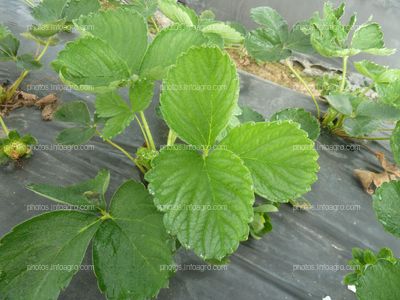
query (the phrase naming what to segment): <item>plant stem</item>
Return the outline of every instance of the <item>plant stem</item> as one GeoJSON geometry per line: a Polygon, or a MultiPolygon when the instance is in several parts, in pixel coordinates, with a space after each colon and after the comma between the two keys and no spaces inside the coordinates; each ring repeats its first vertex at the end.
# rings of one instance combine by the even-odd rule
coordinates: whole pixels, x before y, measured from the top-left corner
{"type": "Polygon", "coordinates": [[[345,88],[346,84],[347,68],[348,61],[349,57],[348,56],[344,56],[346,57],[343,57],[343,63],[342,80],[340,88],[340,92],[343,92],[345,88]]]}
{"type": "Polygon", "coordinates": [[[123,153],[128,159],[134,163],[134,164],[143,174],[146,173],[146,172],[140,164],[138,164],[136,159],[134,158],[123,148],[109,139],[103,137],[100,132],[96,130],[97,134],[106,142],[123,153]]]}
{"type": "Polygon", "coordinates": [[[0,123],[2,128],[4,132],[7,137],[9,136],[9,130],[6,125],[1,115],[0,116],[0,123]]]}
{"type": "Polygon", "coordinates": [[[155,19],[153,18],[155,17],[152,17],[150,18],[152,23],[155,28],[157,33],[161,32],[160,31],[160,30],[155,19]]]}
{"type": "MultiPolygon", "coordinates": [[[[7,91],[6,96],[6,102],[10,100],[14,95],[17,90],[23,81],[29,73],[29,71],[28,70],[24,70],[19,77],[11,86],[7,91]]],[[[36,61],[40,61],[48,49],[50,45],[51,40],[50,37],[47,41],[45,46],[39,55],[36,57],[36,61]]]]}
{"type": "Polygon", "coordinates": [[[149,141],[146,133],[143,127],[143,126],[140,121],[138,117],[136,116],[137,123],[138,123],[142,133],[145,140],[145,142],[148,148],[149,144],[149,141]]]}
{"type": "Polygon", "coordinates": [[[145,116],[142,110],[140,113],[139,112],[143,124],[144,130],[146,134],[149,141],[148,147],[149,146],[151,150],[155,150],[156,152],[156,149],[152,134],[151,133],[150,129],[145,116]]]}
{"type": "Polygon", "coordinates": [[[375,141],[384,140],[390,140],[390,138],[382,137],[359,137],[349,136],[347,137],[351,139],[364,140],[373,140],[371,141],[377,140],[375,141]]]}
{"type": "Polygon", "coordinates": [[[169,131],[167,143],[167,146],[171,146],[174,145],[175,142],[177,138],[177,135],[170,129],[169,131]]]}
{"type": "Polygon", "coordinates": [[[316,106],[318,119],[320,119],[321,115],[321,111],[319,107],[318,103],[313,93],[310,88],[306,82],[301,76],[295,69],[289,60],[286,60],[286,64],[293,73],[297,78],[304,86],[314,102],[315,106],[316,106]]]}

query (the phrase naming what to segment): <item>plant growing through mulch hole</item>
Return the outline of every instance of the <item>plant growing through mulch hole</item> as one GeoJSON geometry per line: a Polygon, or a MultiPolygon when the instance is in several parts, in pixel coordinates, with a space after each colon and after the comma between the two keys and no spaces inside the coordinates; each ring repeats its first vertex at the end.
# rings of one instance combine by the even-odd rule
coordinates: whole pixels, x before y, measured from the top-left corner
{"type": "Polygon", "coordinates": [[[24,1],[31,7],[32,15],[39,24],[32,25],[22,36],[35,42],[37,46],[36,53],[31,53],[19,54],[20,42],[5,25],[0,25],[0,62],[15,62],[17,67],[23,70],[18,78],[9,86],[0,86],[0,123],[3,131],[6,137],[1,140],[0,149],[1,163],[5,163],[10,159],[14,161],[31,156],[31,151],[30,146],[36,143],[35,139],[29,135],[21,138],[16,131],[10,131],[5,123],[1,114],[1,110],[2,106],[11,106],[18,90],[21,84],[31,71],[39,70],[43,66],[40,62],[50,46],[55,46],[58,42],[57,34],[64,31],[71,31],[72,20],[83,14],[98,10],[100,6],[97,0],[84,1],[70,0],[55,1],[51,0],[45,0],[36,5],[31,1],[24,1]]]}
{"type": "MultiPolygon", "coordinates": [[[[355,271],[345,276],[343,284],[355,286],[358,299],[363,300],[377,299],[394,300],[399,299],[400,295],[400,260],[394,256],[391,250],[387,248],[380,249],[379,253],[375,254],[370,250],[364,250],[357,248],[353,248],[353,258],[348,264],[354,268],[355,271]]],[[[395,237],[400,237],[400,181],[394,181],[384,184],[378,189],[373,197],[373,206],[379,221],[388,232],[392,233],[395,237]]]]}
{"type": "Polygon", "coordinates": [[[60,133],[56,140],[66,144],[78,144],[86,142],[96,135],[122,152],[144,173],[149,188],[131,180],[125,183],[117,190],[107,207],[104,195],[111,175],[106,171],[101,171],[96,178],[70,187],[57,187],[45,184],[30,185],[29,189],[52,200],[77,207],[81,210],[53,212],[36,217],[18,226],[0,241],[0,293],[4,298],[23,299],[56,299],[61,289],[67,286],[76,271],[54,272],[50,271],[26,272],[27,265],[80,265],[89,242],[93,239],[93,262],[100,289],[108,299],[145,299],[155,296],[161,288],[166,287],[173,268],[173,255],[179,245],[194,252],[208,263],[226,263],[229,257],[249,235],[258,238],[271,229],[268,213],[276,211],[279,206],[308,192],[317,178],[318,166],[314,143],[298,123],[284,120],[239,123],[259,116],[246,110],[243,117],[238,109],[239,81],[235,66],[227,54],[213,44],[202,31],[194,27],[174,26],[161,31],[149,45],[147,23],[141,15],[131,8],[124,7],[83,16],[74,22],[82,37],[66,45],[52,64],[62,81],[78,89],[96,93],[96,111],[93,118],[84,102],[69,102],[57,112],[57,119],[74,124],[60,133]],[[162,80],[160,112],[170,130],[166,145],[156,146],[144,112],[153,100],[155,80],[162,80]],[[112,140],[135,122],[140,127],[144,138],[144,146],[133,155],[112,140]],[[255,205],[255,194],[265,198],[263,203],[255,205]],[[123,88],[129,89],[129,100],[122,97],[123,88]]]}

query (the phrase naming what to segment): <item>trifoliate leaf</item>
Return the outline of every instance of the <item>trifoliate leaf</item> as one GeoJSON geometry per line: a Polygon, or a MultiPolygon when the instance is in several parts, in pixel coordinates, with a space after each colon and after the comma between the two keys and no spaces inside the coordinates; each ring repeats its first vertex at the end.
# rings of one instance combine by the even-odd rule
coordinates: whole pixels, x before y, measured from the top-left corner
{"type": "Polygon", "coordinates": [[[240,157],[252,174],[256,193],[271,201],[278,202],[288,202],[289,200],[297,198],[310,190],[312,185],[317,179],[316,173],[318,172],[319,168],[317,163],[318,155],[314,148],[314,144],[307,136],[306,132],[300,129],[298,124],[285,121],[286,122],[256,123],[247,123],[235,128],[231,130],[227,137],[221,142],[220,146],[225,146],[240,157]]]}
{"type": "Polygon", "coordinates": [[[94,216],[75,211],[58,211],[44,214],[29,220],[17,226],[9,233],[0,240],[0,267],[1,271],[0,294],[3,299],[57,299],[61,291],[67,287],[73,276],[79,269],[90,241],[100,225],[100,219],[94,216]]]}
{"type": "Polygon", "coordinates": [[[153,80],[137,80],[131,87],[129,92],[132,109],[133,111],[137,112],[144,111],[150,104],[152,100],[154,95],[154,91],[155,83],[153,80]]]}
{"type": "Polygon", "coordinates": [[[395,129],[392,134],[390,143],[391,145],[391,149],[395,160],[400,166],[400,120],[397,124],[395,129]]]}
{"type": "Polygon", "coordinates": [[[128,181],[119,188],[113,197],[109,213],[111,217],[103,223],[95,236],[93,244],[93,260],[100,290],[110,299],[149,299],[155,297],[160,289],[166,285],[174,266],[172,256],[172,250],[169,244],[169,237],[164,227],[161,213],[157,211],[147,190],[142,184],[132,181],[128,181]]]}
{"type": "Polygon", "coordinates": [[[353,112],[353,107],[352,102],[353,96],[349,94],[339,93],[334,93],[327,96],[326,97],[327,100],[332,107],[339,112],[345,115],[350,116],[353,112]]]}
{"type": "Polygon", "coordinates": [[[176,63],[177,58],[182,54],[194,46],[199,46],[207,43],[207,38],[199,31],[193,28],[186,28],[173,26],[162,30],[155,38],[149,48],[145,56],[141,67],[140,74],[141,78],[150,78],[156,80],[160,80],[164,78],[169,68],[176,63]]]}
{"type": "Polygon", "coordinates": [[[379,260],[377,263],[368,267],[367,268],[364,273],[358,281],[356,286],[357,294],[358,299],[363,300],[369,300],[373,299],[380,300],[396,300],[400,298],[400,289],[398,288],[400,285],[400,262],[394,263],[385,260],[379,260]]]}
{"type": "Polygon", "coordinates": [[[104,195],[107,191],[110,179],[110,175],[109,171],[102,170],[97,174],[95,178],[76,184],[70,186],[62,187],[45,184],[32,184],[28,186],[28,189],[46,198],[59,203],[68,205],[77,206],[77,209],[92,211],[99,207],[105,208],[105,204],[104,195]]]}
{"type": "Polygon", "coordinates": [[[144,55],[147,49],[147,24],[143,16],[133,9],[123,8],[119,8],[114,10],[108,10],[86,16],[83,16],[74,23],[80,31],[101,39],[106,42],[123,61],[125,61],[132,73],[138,73],[144,55]]]}
{"type": "Polygon", "coordinates": [[[239,44],[244,40],[244,38],[241,33],[240,33],[233,28],[226,24],[221,22],[217,22],[206,26],[201,29],[203,33],[213,33],[218,35],[222,37],[226,45],[239,44]]]}
{"type": "Polygon", "coordinates": [[[197,151],[187,149],[183,144],[181,148],[167,149],[162,150],[159,156],[152,161],[153,169],[146,176],[146,180],[150,183],[149,190],[155,197],[154,201],[158,209],[165,212],[164,223],[167,229],[171,234],[176,235],[183,246],[194,251],[198,255],[205,259],[215,259],[220,260],[236,250],[240,242],[247,239],[249,232],[248,223],[253,219],[253,211],[254,193],[252,187],[251,175],[240,159],[230,151],[218,149],[214,150],[206,157],[202,157],[197,151]]]}
{"type": "Polygon", "coordinates": [[[281,111],[273,115],[270,120],[273,121],[279,121],[290,120],[299,123],[302,129],[308,133],[309,138],[315,141],[319,137],[320,133],[320,126],[318,121],[311,113],[304,110],[305,109],[294,108],[290,108],[281,111]]]}
{"type": "Polygon", "coordinates": [[[356,30],[352,39],[351,46],[352,48],[361,50],[364,52],[376,55],[390,55],[395,53],[396,49],[389,49],[385,48],[385,45],[383,37],[383,33],[381,27],[378,23],[365,23],[356,30]]]}
{"type": "Polygon", "coordinates": [[[96,129],[93,127],[72,127],[74,128],[69,128],[65,129],[60,132],[59,133],[56,138],[56,142],[63,145],[80,145],[85,144],[89,141],[94,137],[96,133],[96,129]]]}
{"type": "Polygon", "coordinates": [[[8,28],[3,25],[0,24],[0,61],[4,61],[13,60],[17,55],[20,43],[18,39],[8,30],[8,28]]]}
{"type": "Polygon", "coordinates": [[[219,48],[192,48],[184,55],[179,58],[175,66],[170,70],[166,79],[163,84],[163,91],[161,97],[161,110],[165,120],[171,129],[183,140],[190,144],[205,147],[212,146],[219,134],[227,125],[237,104],[239,83],[235,66],[227,54],[222,52],[219,48]]]}
{"type": "Polygon", "coordinates": [[[398,237],[400,237],[400,181],[390,181],[392,182],[385,183],[380,187],[376,191],[373,197],[373,206],[378,218],[379,222],[384,226],[385,230],[389,232],[398,237]]]}
{"type": "Polygon", "coordinates": [[[89,125],[91,121],[89,110],[85,102],[79,101],[75,101],[63,105],[58,109],[54,115],[55,120],[63,122],[68,122],[83,125],[89,125]]]}
{"type": "Polygon", "coordinates": [[[115,52],[109,44],[98,38],[92,37],[85,37],[76,41],[68,43],[65,48],[59,53],[57,59],[52,64],[53,67],[63,81],[67,84],[78,90],[93,92],[103,92],[113,90],[122,85],[130,76],[130,72],[126,64],[115,52]]]}

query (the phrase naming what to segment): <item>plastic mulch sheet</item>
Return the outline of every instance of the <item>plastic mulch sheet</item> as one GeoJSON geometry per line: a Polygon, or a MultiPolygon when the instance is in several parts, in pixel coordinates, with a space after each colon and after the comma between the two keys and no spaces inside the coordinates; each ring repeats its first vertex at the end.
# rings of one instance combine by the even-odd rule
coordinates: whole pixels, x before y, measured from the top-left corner
{"type": "MultiPolygon", "coordinates": [[[[377,251],[382,247],[391,247],[396,255],[400,256],[400,242],[385,232],[373,213],[371,197],[364,192],[352,174],[354,168],[380,169],[374,156],[364,149],[353,151],[345,150],[346,142],[323,133],[317,144],[319,150],[321,170],[318,181],[306,198],[314,204],[314,209],[308,212],[297,211],[286,205],[282,206],[279,213],[271,214],[274,230],[260,241],[250,240],[242,244],[227,267],[216,270],[206,270],[205,263],[188,251],[181,250],[176,257],[177,264],[183,269],[198,265],[192,270],[181,270],[170,280],[170,288],[162,290],[157,299],[213,299],[217,300],[228,299],[269,299],[273,300],[288,299],[321,299],[328,295],[333,299],[355,299],[354,294],[341,284],[342,277],[347,273],[345,269],[353,247],[370,248],[377,251]]],[[[0,169],[0,234],[3,235],[20,222],[43,212],[53,203],[24,189],[28,183],[47,183],[65,185],[93,177],[99,169],[110,169],[112,176],[109,192],[109,197],[123,181],[132,178],[140,180],[139,173],[124,156],[98,139],[89,142],[93,149],[65,151],[44,150],[35,152],[33,157],[19,166],[0,169]]],[[[252,107],[267,117],[276,111],[288,107],[302,107],[313,110],[311,99],[297,93],[258,79],[242,72],[240,102],[252,107]]],[[[32,108],[25,108],[13,112],[6,120],[9,126],[25,133],[29,132],[35,135],[41,145],[53,146],[56,133],[63,129],[63,125],[55,122],[41,122],[40,112],[32,108]]],[[[69,287],[61,293],[60,299],[105,299],[98,290],[94,273],[89,270],[81,270],[73,279],[69,287]]],[[[22,3],[1,0],[0,5],[0,17],[16,34],[24,31],[31,21],[28,11],[22,3]]],[[[49,67],[30,75],[25,84],[43,85],[53,89],[59,83],[55,73],[49,67]]],[[[139,129],[135,125],[116,141],[132,152],[143,143],[139,129]]],[[[166,128],[162,121],[156,118],[153,105],[148,114],[158,144],[164,144],[167,136],[166,128]]],[[[49,90],[37,92],[41,95],[56,91],[63,102],[84,99],[93,108],[94,97],[73,92],[49,90]]],[[[2,80],[15,78],[17,74],[14,65],[0,64],[0,76],[2,80]]],[[[387,152],[387,145],[373,144],[374,149],[387,152]]],[[[44,62],[48,65],[56,53],[53,48],[44,62]]],[[[83,264],[91,266],[91,254],[89,250],[83,264]]]]}

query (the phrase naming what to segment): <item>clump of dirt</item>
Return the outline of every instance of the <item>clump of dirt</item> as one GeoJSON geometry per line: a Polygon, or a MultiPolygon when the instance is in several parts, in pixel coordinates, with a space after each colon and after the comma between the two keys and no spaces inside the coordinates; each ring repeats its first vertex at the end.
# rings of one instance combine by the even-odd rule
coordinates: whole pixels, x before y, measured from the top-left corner
{"type": "MultiPolygon", "coordinates": [[[[255,75],[278,84],[294,90],[304,94],[309,95],[306,89],[301,82],[299,82],[295,76],[286,65],[278,62],[267,62],[259,63],[257,62],[244,52],[239,51],[235,49],[227,49],[227,51],[231,57],[235,62],[238,68],[255,75]]],[[[313,77],[308,76],[303,74],[303,77],[308,84],[310,88],[314,95],[319,96],[320,94],[316,87],[316,83],[313,77]]],[[[294,63],[294,68],[300,72],[302,72],[304,68],[299,64],[294,63]]]]}
{"type": "Polygon", "coordinates": [[[14,110],[24,107],[32,107],[34,106],[38,108],[42,111],[42,119],[45,121],[52,121],[54,112],[57,110],[58,104],[58,97],[54,94],[50,94],[40,99],[37,95],[28,93],[22,91],[18,91],[15,96],[13,100],[2,104],[0,104],[0,115],[7,115],[14,110]]]}

